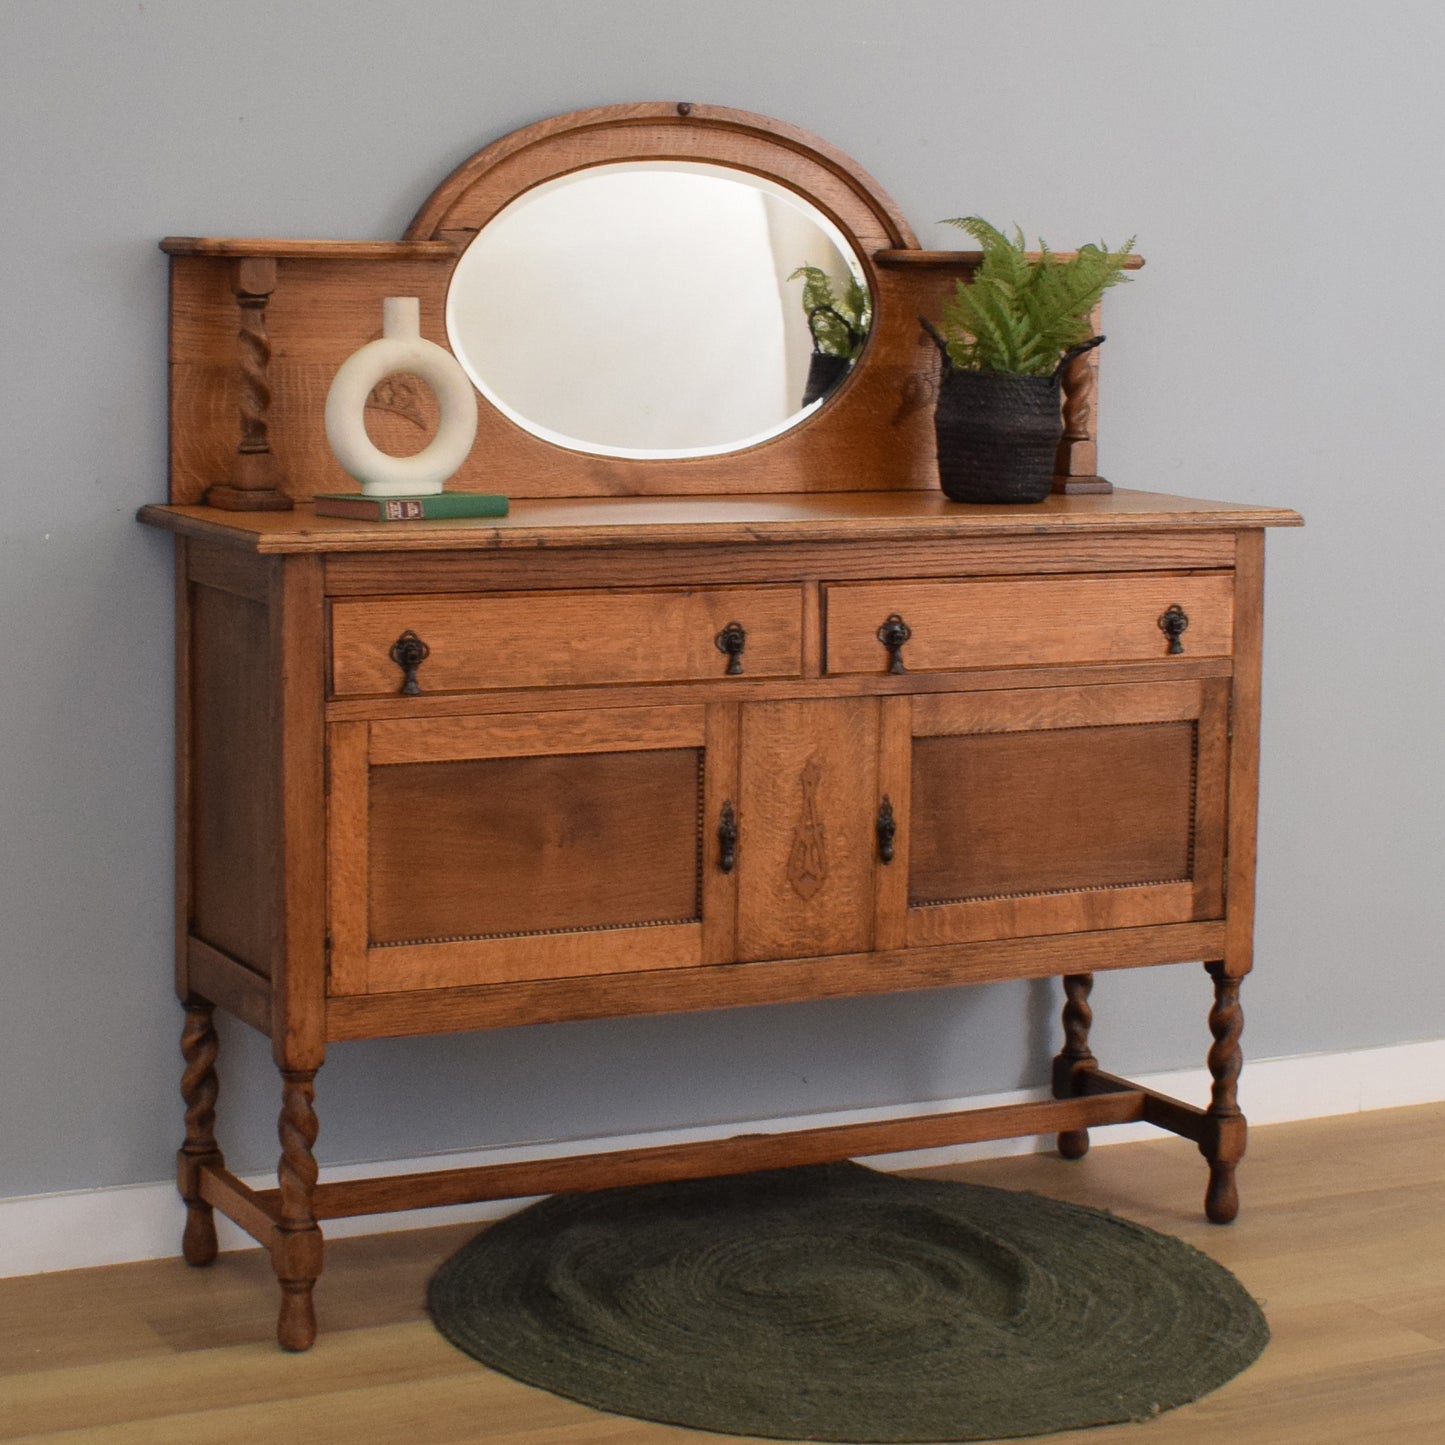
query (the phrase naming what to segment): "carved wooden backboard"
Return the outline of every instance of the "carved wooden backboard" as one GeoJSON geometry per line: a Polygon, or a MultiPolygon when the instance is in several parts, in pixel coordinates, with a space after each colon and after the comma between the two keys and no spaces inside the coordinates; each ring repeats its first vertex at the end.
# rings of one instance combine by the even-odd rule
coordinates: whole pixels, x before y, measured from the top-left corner
{"type": "MultiPolygon", "coordinates": [[[[170,398],[171,410],[170,501],[246,509],[283,508],[321,492],[354,490],[327,445],[323,414],[330,382],[344,358],[380,334],[382,300],[390,295],[419,297],[423,336],[446,346],[446,293],[459,256],[488,219],[526,190],[583,168],[619,161],[660,160],[728,166],[791,190],[822,213],[851,245],[875,301],[871,336],[847,379],[810,419],[765,442],[728,454],[665,460],[596,455],[551,444],[521,427],[482,398],[476,444],[449,488],[526,497],[873,491],[935,487],[932,417],[939,357],[919,326],[919,314],[936,316],[956,280],[972,272],[976,252],[923,252],[893,202],[858,165],[827,143],[783,122],[719,107],[655,101],[576,112],[521,129],[476,153],[437,186],[399,242],[357,242],[168,238],[161,246],[171,257],[170,398]]],[[[399,454],[421,449],[435,425],[435,405],[428,390],[399,376],[379,385],[368,408],[368,429],[379,446],[399,454]]],[[[1095,471],[1092,435],[1096,353],[1071,376],[1059,472],[1074,477],[1095,471]]]]}

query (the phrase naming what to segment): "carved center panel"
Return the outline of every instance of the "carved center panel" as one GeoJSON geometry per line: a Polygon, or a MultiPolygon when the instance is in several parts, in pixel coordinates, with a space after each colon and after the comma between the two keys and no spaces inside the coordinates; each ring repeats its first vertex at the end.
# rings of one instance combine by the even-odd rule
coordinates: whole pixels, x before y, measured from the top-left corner
{"type": "Polygon", "coordinates": [[[748,703],[742,710],[739,823],[737,945],[740,961],[855,953],[872,947],[874,908],[874,825],[877,809],[878,704],[876,699],[827,699],[748,703]]]}
{"type": "Polygon", "coordinates": [[[788,861],[787,875],[794,892],[805,901],[811,900],[823,887],[827,877],[828,865],[824,822],[818,801],[818,792],[825,772],[816,757],[810,757],[799,779],[802,796],[802,814],[796,826],[788,861]]]}

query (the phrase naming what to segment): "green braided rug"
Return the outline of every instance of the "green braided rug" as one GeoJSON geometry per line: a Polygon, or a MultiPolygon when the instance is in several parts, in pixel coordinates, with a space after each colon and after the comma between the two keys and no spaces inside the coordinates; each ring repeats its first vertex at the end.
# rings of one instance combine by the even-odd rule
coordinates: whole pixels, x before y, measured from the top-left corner
{"type": "Polygon", "coordinates": [[[429,1286],[429,1308],[439,1330],[463,1351],[517,1379],[612,1413],[715,1431],[780,1439],[863,1442],[939,1442],[1010,1438],[1145,1418],[1211,1392],[1253,1362],[1269,1338],[1263,1315],[1232,1274],[1183,1242],[1101,1212],[1022,1193],[940,1181],[908,1179],[841,1164],[550,1198],[483,1231],[441,1267],[429,1286]]]}

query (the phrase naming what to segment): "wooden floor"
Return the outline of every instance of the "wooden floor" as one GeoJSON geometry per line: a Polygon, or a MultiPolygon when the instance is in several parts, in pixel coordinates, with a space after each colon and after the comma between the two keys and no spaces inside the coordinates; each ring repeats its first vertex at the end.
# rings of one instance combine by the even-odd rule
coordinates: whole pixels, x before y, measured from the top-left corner
{"type": "MultiPolygon", "coordinates": [[[[327,1272],[318,1291],[322,1336],[309,1355],[284,1356],[271,1344],[276,1300],[267,1262],[256,1250],[225,1256],[208,1271],[165,1261],[0,1281],[0,1440],[219,1445],[303,1441],[310,1445],[463,1445],[701,1445],[738,1439],[602,1415],[498,1376],[457,1352],[433,1331],[420,1308],[425,1279],[473,1230],[465,1226],[340,1241],[328,1247],[327,1272]]],[[[1152,1422],[1049,1437],[1082,1445],[1197,1442],[1270,1445],[1428,1445],[1445,1440],[1445,1110],[1444,1104],[1255,1130],[1241,1175],[1242,1214],[1233,1227],[1210,1227],[1199,1212],[1205,1171],[1192,1146],[1173,1138],[1101,1149],[1073,1165],[1046,1154],[937,1171],[953,1177],[1025,1189],[1103,1207],[1186,1239],[1230,1267],[1263,1304],[1275,1336],[1259,1363],[1215,1394],[1152,1422]]]]}

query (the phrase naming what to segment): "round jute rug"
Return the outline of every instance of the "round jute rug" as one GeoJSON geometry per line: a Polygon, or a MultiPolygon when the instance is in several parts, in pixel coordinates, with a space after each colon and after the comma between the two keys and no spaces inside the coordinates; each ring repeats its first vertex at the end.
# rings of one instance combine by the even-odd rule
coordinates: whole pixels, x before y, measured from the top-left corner
{"type": "Polygon", "coordinates": [[[946,1442],[1017,1437],[1148,1417],[1206,1394],[1253,1362],[1269,1338],[1262,1312],[1230,1273],[1181,1241],[1097,1211],[1026,1194],[940,1181],[907,1179],[842,1164],[550,1198],[487,1229],[443,1265],[431,1282],[428,1306],[441,1333],[478,1360],[523,1381],[612,1413],[709,1430],[779,1439],[863,1442],[946,1442]]]}

